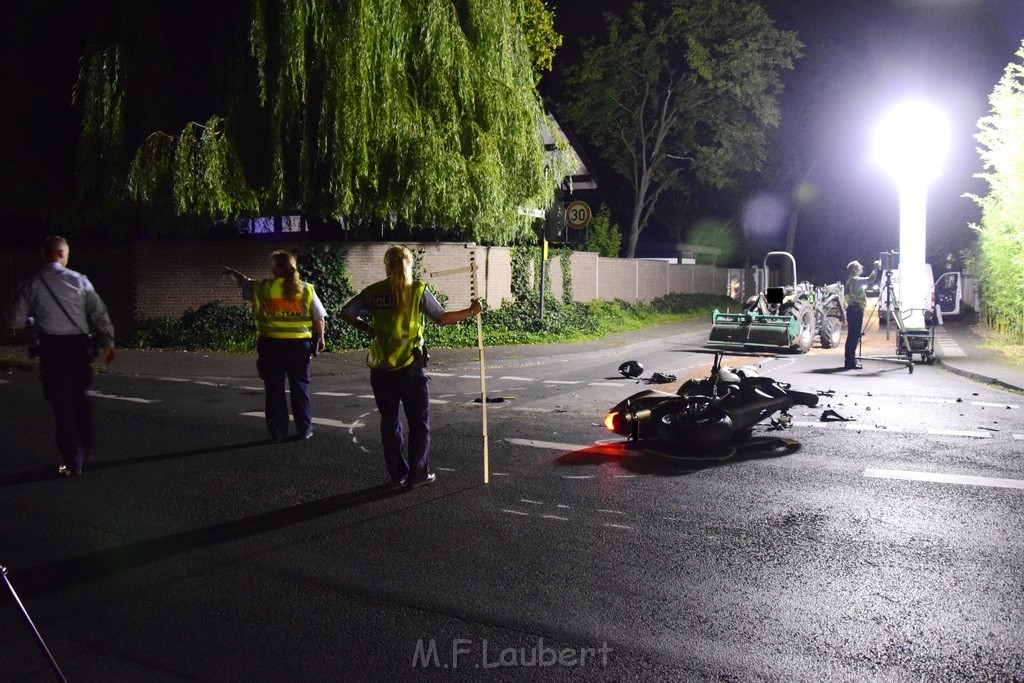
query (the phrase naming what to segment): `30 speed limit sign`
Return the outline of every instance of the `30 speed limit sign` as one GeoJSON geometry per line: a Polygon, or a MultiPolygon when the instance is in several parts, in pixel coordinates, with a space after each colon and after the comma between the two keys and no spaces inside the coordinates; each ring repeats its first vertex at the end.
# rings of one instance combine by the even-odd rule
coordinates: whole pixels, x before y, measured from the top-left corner
{"type": "Polygon", "coordinates": [[[592,219],[592,211],[590,207],[586,202],[577,200],[570,203],[566,208],[566,223],[569,227],[578,229],[586,227],[592,219]]]}

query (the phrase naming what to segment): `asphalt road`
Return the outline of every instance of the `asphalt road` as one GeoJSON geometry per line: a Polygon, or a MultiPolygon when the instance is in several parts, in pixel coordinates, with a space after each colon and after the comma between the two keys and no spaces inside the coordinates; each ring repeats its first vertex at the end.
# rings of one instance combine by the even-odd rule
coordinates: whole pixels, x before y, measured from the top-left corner
{"type": "MultiPolygon", "coordinates": [[[[723,459],[679,460],[623,444],[599,425],[609,406],[643,387],[616,374],[623,352],[612,349],[496,360],[488,370],[489,406],[490,484],[484,484],[477,366],[462,355],[435,351],[432,464],[439,477],[436,485],[408,493],[388,490],[365,372],[315,377],[315,436],[309,442],[265,443],[260,383],[240,376],[99,375],[93,385],[103,447],[81,478],[57,479],[48,412],[35,376],[16,372],[0,378],[5,417],[0,475],[0,562],[69,681],[336,681],[409,679],[751,681],[1024,681],[1024,461],[1020,459],[1024,397],[945,372],[941,367],[870,362],[858,373],[839,372],[840,349],[761,361],[761,372],[822,395],[818,408],[795,408],[790,430],[756,429],[754,442],[723,459]],[[850,421],[820,421],[827,408],[850,421]]],[[[21,681],[52,680],[51,670],[9,595],[0,616],[0,679],[21,681]]],[[[659,371],[682,379],[707,372],[711,357],[693,352],[707,335],[702,331],[649,342],[641,352],[646,376],[659,371]]]]}

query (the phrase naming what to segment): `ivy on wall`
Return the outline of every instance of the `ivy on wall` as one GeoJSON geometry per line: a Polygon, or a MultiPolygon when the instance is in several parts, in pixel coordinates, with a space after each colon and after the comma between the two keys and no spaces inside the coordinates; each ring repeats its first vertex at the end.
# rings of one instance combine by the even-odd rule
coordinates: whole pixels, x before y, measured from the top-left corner
{"type": "MultiPolygon", "coordinates": [[[[516,300],[522,300],[539,296],[542,252],[541,248],[536,246],[514,246],[511,250],[511,261],[512,277],[511,288],[513,296],[516,300]]],[[[568,304],[573,302],[572,285],[571,259],[572,251],[564,246],[549,250],[549,261],[557,257],[561,266],[562,276],[562,302],[568,304]]]]}

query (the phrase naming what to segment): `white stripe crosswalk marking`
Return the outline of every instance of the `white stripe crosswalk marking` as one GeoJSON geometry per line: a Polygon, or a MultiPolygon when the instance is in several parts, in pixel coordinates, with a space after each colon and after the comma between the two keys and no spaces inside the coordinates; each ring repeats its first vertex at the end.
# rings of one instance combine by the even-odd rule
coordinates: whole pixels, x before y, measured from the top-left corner
{"type": "Polygon", "coordinates": [[[898,470],[872,469],[868,468],[863,473],[865,477],[896,479],[940,483],[946,483],[993,487],[1019,489],[1024,489],[1024,480],[948,474],[898,470]]]}

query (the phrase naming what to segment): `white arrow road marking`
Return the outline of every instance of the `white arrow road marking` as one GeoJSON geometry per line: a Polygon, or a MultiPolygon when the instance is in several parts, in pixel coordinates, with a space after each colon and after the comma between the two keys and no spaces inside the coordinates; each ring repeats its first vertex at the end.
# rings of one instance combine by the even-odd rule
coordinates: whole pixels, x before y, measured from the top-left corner
{"type": "Polygon", "coordinates": [[[106,394],[96,391],[90,390],[86,392],[89,396],[108,399],[147,404],[159,402],[161,400],[153,400],[134,397],[129,397],[106,394]]]}
{"type": "MultiPolygon", "coordinates": [[[[352,429],[365,426],[365,423],[358,420],[350,423],[341,422],[341,421],[324,418],[313,417],[311,421],[315,424],[327,426],[352,429]]],[[[241,415],[261,418],[265,416],[264,412],[260,411],[243,412],[241,415]]],[[[291,416],[289,419],[292,420],[291,416]]]]}
{"type": "Polygon", "coordinates": [[[868,468],[863,473],[865,477],[883,478],[931,482],[1020,489],[1024,489],[1024,480],[948,474],[898,470],[872,469],[868,468]]]}

